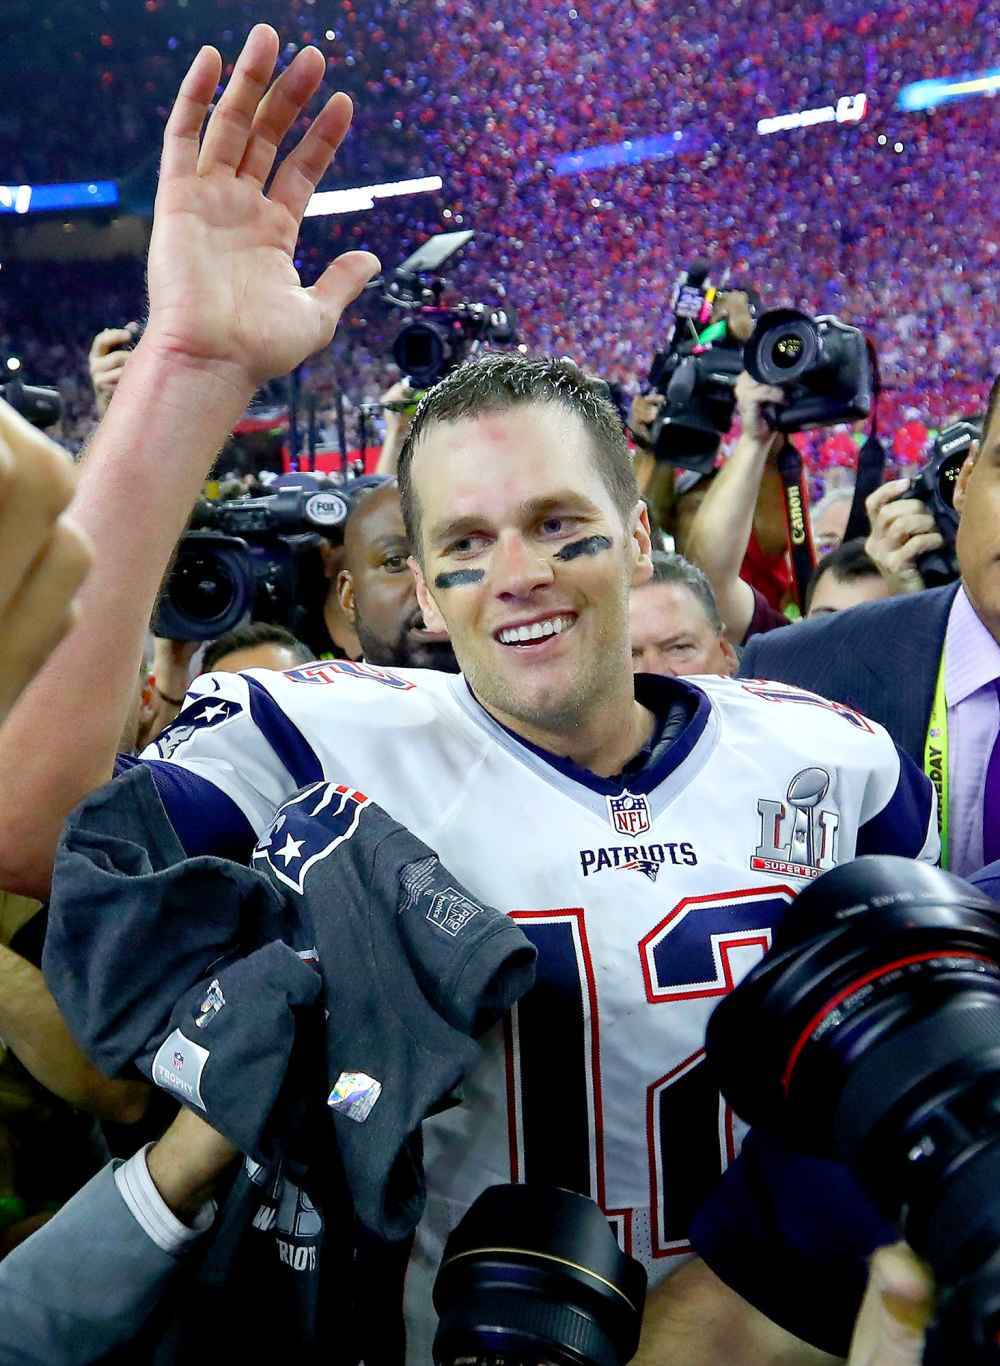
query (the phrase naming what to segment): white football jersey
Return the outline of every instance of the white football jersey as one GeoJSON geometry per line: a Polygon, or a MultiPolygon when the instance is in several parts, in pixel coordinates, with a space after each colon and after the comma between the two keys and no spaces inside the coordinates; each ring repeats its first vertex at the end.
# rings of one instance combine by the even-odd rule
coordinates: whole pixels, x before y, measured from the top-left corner
{"type": "MultiPolygon", "coordinates": [[[[690,1218],[738,1150],[743,1130],[706,1075],[704,1031],[713,1006],[759,960],[797,891],[824,870],[862,853],[891,853],[936,860],[938,848],[932,786],[880,727],[845,707],[783,684],[700,676],[695,683],[640,677],[636,695],[661,716],[678,696],[689,697],[694,714],[681,734],[625,780],[603,780],[521,741],[486,714],[461,677],[327,660],[285,672],[208,675],[197,680],[177,720],[144,754],[178,833],[190,853],[247,851],[280,802],[306,783],[325,777],[360,789],[437,851],[442,862],[481,899],[509,913],[539,948],[537,986],[485,1040],[483,1061],[465,1088],[464,1104],[424,1124],[428,1203],[407,1278],[408,1361],[428,1364],[434,1324],[430,1290],[445,1238],[479,1192],[498,1181],[544,1181],[580,1191],[599,1202],[627,1250],[646,1264],[653,1285],[684,1259],[690,1218]]],[[[286,859],[293,881],[295,850],[286,859]]]]}

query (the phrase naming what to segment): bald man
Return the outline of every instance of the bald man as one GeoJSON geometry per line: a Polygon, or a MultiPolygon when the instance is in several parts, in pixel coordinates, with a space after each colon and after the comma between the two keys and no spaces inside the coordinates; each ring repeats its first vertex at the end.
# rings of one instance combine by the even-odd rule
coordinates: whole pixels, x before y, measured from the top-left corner
{"type": "Polygon", "coordinates": [[[416,596],[414,578],[408,565],[410,544],[404,527],[397,484],[392,478],[383,485],[360,495],[354,502],[344,532],[344,559],[338,579],[338,597],[345,616],[359,638],[365,662],[379,666],[435,669],[448,672],[459,671],[447,633],[427,630],[416,596]]]}

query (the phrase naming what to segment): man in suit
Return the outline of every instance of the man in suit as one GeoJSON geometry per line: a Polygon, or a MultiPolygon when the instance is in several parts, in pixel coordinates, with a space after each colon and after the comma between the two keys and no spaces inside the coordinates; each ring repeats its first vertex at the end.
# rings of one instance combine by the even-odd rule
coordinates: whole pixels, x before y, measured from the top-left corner
{"type": "MultiPolygon", "coordinates": [[[[961,515],[956,545],[962,580],[954,585],[889,598],[753,638],[745,648],[740,676],[774,679],[800,686],[851,706],[883,724],[899,745],[929,772],[938,790],[948,867],[963,876],[1000,857],[1000,379],[992,387],[981,443],[972,447],[957,480],[953,503],[961,515]]],[[[898,537],[924,534],[920,526],[907,527],[903,518],[898,537]]]]}

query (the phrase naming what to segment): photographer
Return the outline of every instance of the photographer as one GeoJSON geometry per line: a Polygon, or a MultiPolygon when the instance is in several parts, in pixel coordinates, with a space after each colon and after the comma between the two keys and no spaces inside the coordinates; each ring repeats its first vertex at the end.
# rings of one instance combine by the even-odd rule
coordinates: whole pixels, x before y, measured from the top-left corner
{"type": "MultiPolygon", "coordinates": [[[[884,724],[899,745],[930,773],[938,789],[944,866],[963,876],[1000,857],[1000,430],[1000,384],[992,388],[981,441],[972,446],[957,478],[953,502],[959,518],[956,546],[961,583],[901,595],[750,642],[740,667],[743,675],[777,679],[812,690],[853,707],[884,724]]],[[[871,542],[874,558],[893,574],[910,573],[916,553],[935,544],[926,513],[896,502],[896,516],[886,486],[872,495],[875,515],[871,542]]]]}

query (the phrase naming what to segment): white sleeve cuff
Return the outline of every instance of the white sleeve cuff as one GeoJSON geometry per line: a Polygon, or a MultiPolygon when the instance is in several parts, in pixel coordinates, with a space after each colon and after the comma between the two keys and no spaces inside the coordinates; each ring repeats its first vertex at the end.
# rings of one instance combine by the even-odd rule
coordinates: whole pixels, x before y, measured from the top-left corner
{"type": "Polygon", "coordinates": [[[182,1223],[164,1202],[149,1173],[146,1156],[153,1144],[149,1143],[115,1169],[114,1178],[120,1194],[133,1216],[150,1239],[170,1255],[178,1255],[211,1226],[215,1218],[216,1208],[213,1201],[206,1202],[200,1209],[191,1226],[182,1223]]]}

